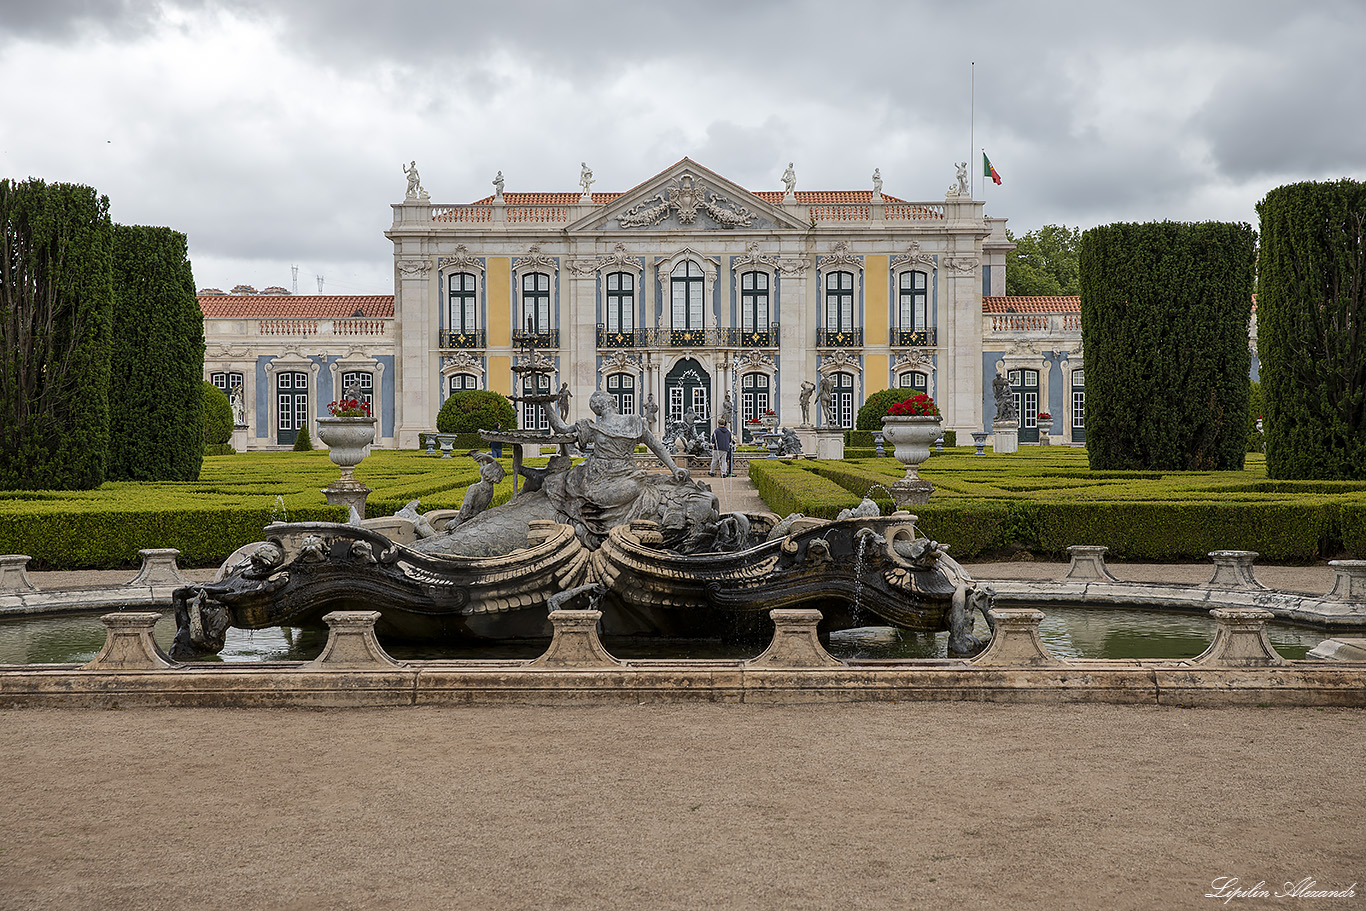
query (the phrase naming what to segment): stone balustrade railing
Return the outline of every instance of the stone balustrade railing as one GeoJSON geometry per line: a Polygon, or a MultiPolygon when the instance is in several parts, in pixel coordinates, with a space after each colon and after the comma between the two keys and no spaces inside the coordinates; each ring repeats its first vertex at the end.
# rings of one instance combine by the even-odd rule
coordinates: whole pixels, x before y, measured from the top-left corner
{"type": "Polygon", "coordinates": [[[1060,334],[1081,332],[1080,314],[1074,313],[989,313],[984,315],[984,333],[1014,336],[1024,333],[1060,334]]]}
{"type": "Polygon", "coordinates": [[[334,319],[256,319],[257,334],[264,336],[299,336],[308,337],[322,335],[353,336],[386,336],[393,322],[391,318],[361,318],[334,319]]]}

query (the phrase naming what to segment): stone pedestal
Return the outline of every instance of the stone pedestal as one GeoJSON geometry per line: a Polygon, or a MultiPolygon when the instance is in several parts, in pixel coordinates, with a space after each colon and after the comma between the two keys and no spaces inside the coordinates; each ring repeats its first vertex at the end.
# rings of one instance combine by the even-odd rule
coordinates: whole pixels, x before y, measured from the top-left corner
{"type": "Polygon", "coordinates": [[[375,635],[375,624],[381,615],[379,611],[332,611],[322,618],[329,628],[329,638],[322,652],[306,667],[310,670],[355,670],[396,668],[400,666],[383,650],[375,635]]]}
{"type": "Polygon", "coordinates": [[[821,611],[813,609],[774,609],[769,612],[775,626],[773,638],[768,648],[760,655],[746,662],[746,667],[763,668],[798,668],[843,666],[843,663],[827,652],[818,639],[817,628],[823,616],[821,611]]]}
{"type": "Polygon", "coordinates": [[[545,653],[530,663],[528,667],[581,668],[621,667],[622,663],[610,654],[602,644],[597,632],[597,625],[603,614],[598,610],[562,610],[551,611],[549,617],[554,629],[552,642],[545,653]]]}
{"type": "Polygon", "coordinates": [[[1039,635],[1039,625],[1046,615],[1041,611],[1030,609],[991,609],[990,614],[994,624],[994,631],[988,647],[970,663],[974,666],[1043,666],[1057,665],[1062,663],[1047,651],[1039,635]]]}
{"type": "Polygon", "coordinates": [[[338,483],[321,491],[324,495],[328,504],[354,507],[359,515],[364,519],[368,494],[373,490],[358,482],[353,482],[352,486],[342,486],[338,483]]]}
{"type": "Polygon", "coordinates": [[[1215,608],[1209,612],[1219,624],[1214,641],[1207,650],[1195,659],[1195,663],[1208,666],[1247,667],[1278,666],[1286,663],[1272,646],[1266,635],[1265,622],[1275,617],[1272,612],[1257,608],[1215,608]]]}
{"type": "MultiPolygon", "coordinates": [[[[844,455],[844,430],[840,428],[816,428],[814,432],[816,439],[815,453],[817,458],[824,459],[842,459],[844,455]]],[[[806,451],[804,443],[803,449],[806,451]]]]}
{"type": "Polygon", "coordinates": [[[1325,597],[1336,600],[1366,603],[1366,560],[1334,560],[1329,562],[1335,573],[1334,587],[1325,597]]]}
{"type": "Polygon", "coordinates": [[[121,612],[102,615],[99,620],[107,627],[107,638],[102,650],[92,661],[82,666],[81,670],[92,671],[148,670],[171,668],[176,666],[156,643],[153,637],[153,628],[162,615],[157,612],[121,612]]]}
{"type": "Polygon", "coordinates": [[[1072,581],[1083,581],[1116,582],[1120,581],[1107,569],[1104,557],[1109,547],[1093,545],[1073,545],[1066,547],[1070,557],[1070,564],[1065,579],[1072,581]]]}
{"type": "Polygon", "coordinates": [[[818,446],[816,429],[809,425],[801,425],[794,429],[802,446],[803,455],[808,455],[818,453],[818,446]]]}
{"type": "Polygon", "coordinates": [[[1263,586],[1255,580],[1253,573],[1253,563],[1258,555],[1256,551],[1222,550],[1208,553],[1214,562],[1214,572],[1206,587],[1213,588],[1250,591],[1255,590],[1265,590],[1263,586]]]}
{"type": "Polygon", "coordinates": [[[177,565],[178,549],[172,548],[156,548],[139,550],[142,563],[138,574],[126,584],[131,585],[171,585],[182,586],[191,584],[191,581],[180,573],[177,565]]]}
{"type": "Polygon", "coordinates": [[[245,426],[238,426],[233,430],[230,442],[234,450],[239,453],[247,450],[249,445],[249,429],[245,426]]]}
{"type": "Polygon", "coordinates": [[[27,555],[1,555],[0,560],[0,593],[32,592],[37,590],[27,575],[26,568],[31,558],[27,555]]]}
{"type": "Polygon", "coordinates": [[[993,421],[992,445],[994,453],[1001,454],[1018,453],[1018,421],[1013,421],[993,421]]]}

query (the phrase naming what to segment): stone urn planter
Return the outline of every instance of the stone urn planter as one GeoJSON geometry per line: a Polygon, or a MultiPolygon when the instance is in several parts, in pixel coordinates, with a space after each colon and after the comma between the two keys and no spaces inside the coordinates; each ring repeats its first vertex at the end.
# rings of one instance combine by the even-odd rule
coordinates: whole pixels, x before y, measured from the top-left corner
{"type": "Polygon", "coordinates": [[[369,453],[369,447],[375,441],[376,417],[322,417],[317,419],[319,439],[327,445],[329,458],[340,467],[340,478],[323,491],[329,504],[354,506],[364,516],[364,505],[370,489],[353,477],[353,470],[369,453]]]}
{"type": "Polygon", "coordinates": [[[938,416],[899,416],[887,415],[882,420],[884,442],[893,444],[895,457],[906,466],[906,475],[891,486],[892,497],[897,506],[926,504],[934,489],[932,485],[918,475],[918,467],[930,456],[930,447],[942,434],[942,418],[938,416]]]}

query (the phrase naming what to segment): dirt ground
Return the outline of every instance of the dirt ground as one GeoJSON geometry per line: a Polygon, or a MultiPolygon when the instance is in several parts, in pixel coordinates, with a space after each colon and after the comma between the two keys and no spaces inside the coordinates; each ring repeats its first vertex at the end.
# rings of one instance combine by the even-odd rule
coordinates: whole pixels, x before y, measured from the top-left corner
{"type": "Polygon", "coordinates": [[[374,710],[25,710],[0,712],[0,908],[474,909],[1191,908],[1224,905],[1206,896],[1220,877],[1277,890],[1311,876],[1322,890],[1355,887],[1355,899],[1234,899],[1227,907],[1366,907],[1366,797],[1359,779],[1366,755],[1366,714],[1346,709],[1217,709],[904,703],[778,707],[743,705],[413,708],[374,710]]]}

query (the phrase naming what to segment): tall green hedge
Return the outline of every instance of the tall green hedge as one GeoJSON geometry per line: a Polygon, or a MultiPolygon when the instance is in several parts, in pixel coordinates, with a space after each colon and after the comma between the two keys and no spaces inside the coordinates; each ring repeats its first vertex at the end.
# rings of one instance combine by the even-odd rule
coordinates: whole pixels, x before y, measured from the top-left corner
{"type": "Polygon", "coordinates": [[[208,447],[220,447],[231,442],[234,428],[234,419],[232,406],[225,394],[210,382],[200,380],[200,386],[202,397],[203,419],[202,431],[204,444],[208,447]]]}
{"type": "Polygon", "coordinates": [[[0,386],[0,489],[92,489],[104,482],[109,431],[110,332],[112,300],[109,200],[88,186],[49,183],[33,178],[23,182],[0,180],[0,386]]]}
{"type": "Polygon", "coordinates": [[[1258,205],[1262,235],[1257,306],[1267,468],[1269,477],[1291,479],[1366,479],[1366,183],[1346,179],[1327,183],[1303,182],[1273,189],[1258,205]]]}
{"type": "Polygon", "coordinates": [[[197,302],[185,235],[164,227],[114,226],[114,305],[110,397],[111,418],[108,475],[109,480],[197,480],[204,451],[203,379],[204,336],[202,312],[197,302]]]}
{"type": "Polygon", "coordinates": [[[1250,360],[1248,337],[1256,237],[1247,223],[1161,223],[1107,225],[1084,232],[1081,250],[1081,304],[1087,387],[1086,432],[1090,466],[1094,469],[1228,470],[1242,468],[1246,448],[1250,360]]]}

